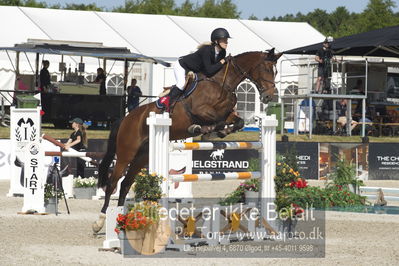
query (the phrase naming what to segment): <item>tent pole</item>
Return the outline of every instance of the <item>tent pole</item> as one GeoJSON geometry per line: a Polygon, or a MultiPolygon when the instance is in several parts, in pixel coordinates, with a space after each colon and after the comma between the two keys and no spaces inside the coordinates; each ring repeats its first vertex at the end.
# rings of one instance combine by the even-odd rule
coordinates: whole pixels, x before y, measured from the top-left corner
{"type": "Polygon", "coordinates": [[[16,77],[18,77],[20,73],[19,72],[19,67],[20,53],[18,50],[16,53],[16,61],[15,63],[16,67],[15,71],[16,77]]]}
{"type": "Polygon", "coordinates": [[[39,75],[39,61],[40,57],[39,53],[36,53],[36,57],[35,68],[36,66],[35,75],[35,84],[36,90],[39,86],[39,81],[38,83],[39,75]]]}
{"type": "Polygon", "coordinates": [[[129,68],[129,64],[126,58],[124,61],[124,91],[126,95],[126,91],[128,80],[128,74],[129,68]]]}

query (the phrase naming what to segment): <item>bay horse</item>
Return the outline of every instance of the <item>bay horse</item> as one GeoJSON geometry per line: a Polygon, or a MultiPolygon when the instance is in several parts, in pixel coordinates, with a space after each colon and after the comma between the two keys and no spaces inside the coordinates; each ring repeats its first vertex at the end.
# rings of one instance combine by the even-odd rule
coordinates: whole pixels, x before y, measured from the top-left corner
{"type": "MultiPolygon", "coordinates": [[[[224,135],[244,127],[244,121],[236,115],[233,110],[237,101],[235,93],[237,87],[244,79],[248,79],[256,85],[262,102],[267,103],[271,100],[275,90],[276,63],[282,53],[275,54],[273,49],[266,52],[246,52],[233,57],[228,56],[223,67],[213,78],[205,78],[198,83],[196,88],[191,95],[177,102],[173,107],[171,115],[172,121],[170,132],[170,140],[183,139],[197,135],[205,134],[217,131],[224,135]],[[196,125],[191,133],[187,130],[192,125],[196,125]],[[225,125],[231,125],[226,130],[225,125]]],[[[160,113],[164,111],[157,108],[154,102],[135,108],[119,123],[115,123],[110,133],[106,154],[100,164],[98,186],[102,187],[106,186],[104,203],[99,218],[92,226],[94,232],[98,232],[102,228],[112,192],[116,189],[118,180],[125,174],[125,179],[121,182],[118,206],[123,206],[127,194],[134,181],[134,177],[148,162],[148,128],[146,120],[150,112],[160,113]],[[109,167],[114,158],[116,153],[116,163],[110,178],[108,173],[109,167]]]]}

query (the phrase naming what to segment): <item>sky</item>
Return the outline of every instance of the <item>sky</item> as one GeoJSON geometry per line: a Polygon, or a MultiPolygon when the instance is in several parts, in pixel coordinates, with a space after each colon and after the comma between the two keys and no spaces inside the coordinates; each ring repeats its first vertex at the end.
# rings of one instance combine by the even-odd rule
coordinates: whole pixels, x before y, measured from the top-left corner
{"type": "MultiPolygon", "coordinates": [[[[299,12],[305,14],[317,8],[325,10],[328,12],[335,10],[339,6],[345,6],[349,11],[358,13],[363,11],[366,7],[369,1],[370,0],[232,0],[236,5],[241,14],[240,18],[245,19],[254,14],[258,19],[262,19],[266,17],[281,16],[288,14],[295,14],[299,12]]],[[[98,6],[108,8],[106,9],[111,9],[116,6],[120,6],[124,4],[125,0],[46,0],[38,0],[51,4],[59,4],[63,5],[66,3],[86,3],[84,4],[94,3],[98,6]]],[[[394,0],[397,7],[393,8],[395,12],[399,12],[399,0],[394,0]]],[[[175,0],[175,3],[179,6],[185,1],[183,0],[175,0]]],[[[191,2],[197,2],[201,4],[204,0],[192,0],[191,2]]]]}

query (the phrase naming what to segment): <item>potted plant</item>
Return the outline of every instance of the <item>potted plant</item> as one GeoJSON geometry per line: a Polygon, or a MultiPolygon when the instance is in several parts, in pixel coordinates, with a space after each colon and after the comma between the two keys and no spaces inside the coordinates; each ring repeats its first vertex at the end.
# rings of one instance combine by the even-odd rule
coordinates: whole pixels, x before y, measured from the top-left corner
{"type": "Polygon", "coordinates": [[[161,216],[160,212],[161,206],[159,202],[162,196],[161,184],[164,178],[154,173],[149,173],[147,169],[142,169],[140,173],[135,178],[135,182],[133,186],[133,190],[135,194],[136,203],[132,205],[129,205],[125,214],[119,214],[117,218],[117,225],[115,229],[121,240],[126,242],[121,243],[122,253],[124,253],[125,244],[128,242],[135,252],[139,254],[151,255],[163,248],[159,246],[155,248],[155,241],[158,236],[157,231],[160,224],[160,220],[161,216]]]}
{"type": "MultiPolygon", "coordinates": [[[[226,197],[219,202],[222,205],[226,205],[238,203],[243,202],[247,204],[251,202],[257,202],[259,195],[259,179],[251,179],[242,183],[232,192],[226,195],[226,197]]],[[[249,161],[249,165],[247,171],[252,172],[260,170],[259,159],[257,158],[251,158],[249,161]]]]}
{"type": "Polygon", "coordinates": [[[83,178],[79,177],[74,179],[74,197],[77,199],[92,199],[92,198],[96,193],[97,180],[93,177],[87,178],[83,178]]]}
{"type": "Polygon", "coordinates": [[[297,221],[303,214],[303,209],[305,207],[295,202],[286,194],[290,194],[293,191],[299,191],[307,187],[307,183],[305,179],[300,177],[299,171],[295,170],[297,168],[295,164],[293,168],[288,164],[281,158],[277,164],[275,180],[276,198],[275,202],[278,215],[279,232],[284,233],[290,233],[294,232],[297,221]]]}
{"type": "Polygon", "coordinates": [[[118,214],[117,223],[115,230],[123,241],[127,241],[134,250],[139,254],[150,255],[155,253],[155,245],[156,235],[161,216],[159,211],[161,207],[159,203],[147,200],[147,201],[136,202],[134,205],[130,205],[126,214],[118,214]]]}
{"type": "Polygon", "coordinates": [[[59,191],[55,191],[55,188],[53,184],[45,184],[44,196],[44,200],[46,213],[55,213],[56,209],[56,203],[58,204],[57,200],[62,199],[63,193],[62,195],[62,191],[58,190],[59,191]],[[57,194],[57,198],[56,196],[57,194]]]}
{"type": "Polygon", "coordinates": [[[252,179],[244,182],[239,185],[242,186],[244,190],[245,204],[250,204],[248,203],[252,202],[256,203],[258,201],[259,197],[259,179],[252,179]]]}

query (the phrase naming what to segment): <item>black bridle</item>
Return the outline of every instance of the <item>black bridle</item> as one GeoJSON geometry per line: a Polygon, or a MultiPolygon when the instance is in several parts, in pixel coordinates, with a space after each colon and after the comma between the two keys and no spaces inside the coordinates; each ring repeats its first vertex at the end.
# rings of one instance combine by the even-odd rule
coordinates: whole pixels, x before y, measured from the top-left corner
{"type": "MultiPolygon", "coordinates": [[[[249,71],[245,71],[235,62],[234,57],[230,56],[228,58],[228,63],[231,63],[234,69],[234,71],[238,71],[240,76],[239,80],[246,79],[250,80],[259,89],[259,93],[261,94],[268,88],[264,88],[258,83],[263,81],[266,82],[271,83],[275,88],[275,82],[268,79],[264,79],[263,77],[260,77],[260,80],[256,80],[248,73],[250,73],[258,68],[262,65],[263,65],[262,61],[267,59],[262,58],[260,59],[260,63],[252,67],[249,71]]],[[[273,71],[274,77],[277,75],[277,71],[273,71]]],[[[266,70],[268,71],[266,72],[272,72],[270,71],[266,70]]]]}

